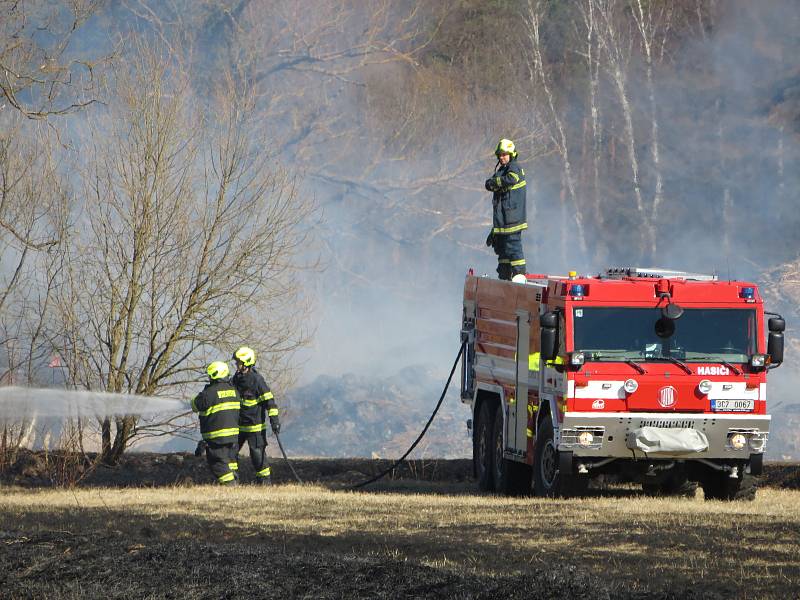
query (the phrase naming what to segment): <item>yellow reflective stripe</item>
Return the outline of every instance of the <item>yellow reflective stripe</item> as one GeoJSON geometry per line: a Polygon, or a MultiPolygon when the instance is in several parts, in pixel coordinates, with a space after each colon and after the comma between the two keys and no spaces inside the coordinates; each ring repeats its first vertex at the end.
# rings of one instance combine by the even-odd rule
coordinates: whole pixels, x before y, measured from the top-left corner
{"type": "MultiPolygon", "coordinates": [[[[529,371],[539,371],[540,352],[536,352],[529,355],[529,371]]],[[[546,361],[547,366],[551,366],[555,365],[564,364],[565,360],[561,356],[557,356],[554,360],[550,361],[546,361]]]]}
{"type": "Polygon", "coordinates": [[[509,175],[515,179],[515,181],[519,182],[520,178],[515,172],[509,172],[509,175]]]}
{"type": "Polygon", "coordinates": [[[270,410],[269,408],[268,415],[269,417],[273,417],[278,416],[279,412],[280,411],[276,408],[271,408],[270,410]]]}
{"type": "Polygon", "coordinates": [[[196,405],[196,401],[197,397],[193,397],[191,401],[191,407],[193,412],[198,412],[197,406],[196,405]]]}
{"type": "Polygon", "coordinates": [[[234,471],[238,470],[238,462],[231,462],[233,463],[228,463],[228,467],[232,470],[234,471]]]}
{"type": "Polygon", "coordinates": [[[522,168],[520,168],[520,172],[522,176],[525,176],[524,169],[522,168]]]}
{"type": "Polygon", "coordinates": [[[239,400],[234,402],[226,402],[214,405],[209,408],[205,411],[199,413],[199,415],[204,416],[208,416],[215,413],[227,410],[240,410],[240,404],[239,400]]]}
{"type": "Polygon", "coordinates": [[[208,440],[215,439],[220,437],[235,436],[239,434],[239,427],[229,428],[217,430],[209,432],[203,434],[203,438],[208,440]]]}
{"type": "Polygon", "coordinates": [[[234,390],[222,390],[217,392],[218,399],[219,398],[223,398],[236,397],[236,391],[234,390]]]}
{"type": "Polygon", "coordinates": [[[526,181],[522,181],[514,185],[509,188],[511,190],[519,189],[526,186],[526,181]]]}
{"type": "Polygon", "coordinates": [[[526,428],[526,435],[528,438],[532,438],[533,436],[533,432],[531,428],[526,428]]]}
{"type": "Polygon", "coordinates": [[[270,391],[263,394],[260,398],[261,401],[268,401],[274,398],[274,394],[270,391]]]}
{"type": "Polygon", "coordinates": [[[242,401],[242,405],[246,407],[251,407],[255,406],[259,403],[259,399],[243,399],[242,401]]]}
{"type": "Polygon", "coordinates": [[[267,477],[271,475],[271,467],[267,467],[257,472],[254,474],[258,477],[267,477]]]}
{"type": "Polygon", "coordinates": [[[532,416],[533,412],[533,406],[529,404],[527,407],[529,417],[530,416],[532,416]]]}
{"type": "Polygon", "coordinates": [[[498,262],[500,264],[510,264],[510,259],[499,259],[498,262]]]}
{"type": "Polygon", "coordinates": [[[526,264],[526,260],[524,259],[521,259],[517,260],[513,260],[509,263],[513,266],[521,266],[526,264]]]}
{"type": "Polygon", "coordinates": [[[223,483],[228,482],[234,480],[235,478],[234,474],[231,472],[225,474],[218,477],[218,482],[223,483]]]}
{"type": "Polygon", "coordinates": [[[239,430],[241,432],[249,433],[252,432],[258,432],[266,429],[266,424],[262,423],[255,425],[240,425],[239,430]]]}
{"type": "Polygon", "coordinates": [[[496,184],[498,187],[502,187],[501,177],[496,177],[495,180],[496,184]]]}
{"type": "Polygon", "coordinates": [[[527,222],[513,226],[505,228],[501,228],[497,227],[492,230],[494,234],[507,234],[512,233],[523,230],[528,228],[527,222]]]}

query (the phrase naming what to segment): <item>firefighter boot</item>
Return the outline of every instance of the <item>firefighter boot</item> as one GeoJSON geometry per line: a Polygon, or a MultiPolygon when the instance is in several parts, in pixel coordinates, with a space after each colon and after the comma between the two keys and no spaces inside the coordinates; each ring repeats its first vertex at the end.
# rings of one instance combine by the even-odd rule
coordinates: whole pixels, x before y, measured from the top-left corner
{"type": "Polygon", "coordinates": [[[203,440],[200,440],[197,445],[194,454],[197,458],[198,457],[202,456],[206,451],[207,447],[207,443],[203,440]]]}

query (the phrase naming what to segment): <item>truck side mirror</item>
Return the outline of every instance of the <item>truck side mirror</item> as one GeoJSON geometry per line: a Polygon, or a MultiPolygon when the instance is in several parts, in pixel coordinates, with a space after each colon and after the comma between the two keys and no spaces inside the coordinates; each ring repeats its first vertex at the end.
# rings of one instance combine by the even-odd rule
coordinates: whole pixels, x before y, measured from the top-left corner
{"type": "Polygon", "coordinates": [[[543,360],[548,361],[554,360],[558,354],[558,314],[555,312],[548,312],[540,316],[541,334],[541,356],[543,360]]]}
{"type": "Polygon", "coordinates": [[[784,337],[783,333],[785,329],[785,320],[779,316],[769,318],[768,323],[769,334],[767,344],[767,352],[770,356],[770,368],[774,368],[782,363],[784,359],[784,337]]]}
{"type": "Polygon", "coordinates": [[[661,309],[663,318],[673,321],[678,319],[684,314],[684,309],[675,303],[671,303],[661,309]]]}
{"type": "MultiPolygon", "coordinates": [[[[784,336],[782,332],[770,331],[768,337],[767,352],[770,356],[772,365],[776,365],[782,363],[784,359],[784,336]]],[[[774,319],[770,319],[771,322],[774,319]]]]}
{"type": "Polygon", "coordinates": [[[659,338],[665,339],[670,337],[674,334],[675,330],[675,320],[664,317],[661,317],[656,321],[654,329],[656,334],[659,338]]]}
{"type": "Polygon", "coordinates": [[[785,329],[785,320],[780,317],[773,317],[768,320],[768,328],[770,332],[778,333],[782,333],[785,329]]]}

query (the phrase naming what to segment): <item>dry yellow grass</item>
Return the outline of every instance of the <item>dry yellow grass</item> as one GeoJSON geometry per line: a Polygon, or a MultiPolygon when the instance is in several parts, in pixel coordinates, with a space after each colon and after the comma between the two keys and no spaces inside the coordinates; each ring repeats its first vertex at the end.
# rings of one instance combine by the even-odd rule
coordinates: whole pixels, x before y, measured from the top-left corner
{"type": "Polygon", "coordinates": [[[321,487],[285,485],[266,489],[254,487],[224,488],[206,486],[163,489],[90,489],[71,491],[6,489],[0,496],[0,527],[32,535],[44,531],[80,532],[84,535],[116,535],[123,540],[181,540],[213,544],[234,542],[279,544],[285,551],[349,554],[415,563],[462,574],[497,577],[529,574],[538,570],[559,571],[571,565],[594,576],[614,590],[719,592],[723,597],[782,598],[800,596],[800,492],[771,489],[760,490],[756,502],[728,503],[681,499],[660,499],[624,494],[568,500],[512,499],[481,495],[455,495],[335,492],[321,487]]]}

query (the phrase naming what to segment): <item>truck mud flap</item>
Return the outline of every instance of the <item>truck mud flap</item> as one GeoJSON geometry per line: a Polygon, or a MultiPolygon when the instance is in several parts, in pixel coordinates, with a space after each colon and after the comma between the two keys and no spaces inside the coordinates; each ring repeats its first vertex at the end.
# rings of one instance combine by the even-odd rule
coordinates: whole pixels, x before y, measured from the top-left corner
{"type": "Polygon", "coordinates": [[[559,451],[559,473],[564,474],[568,476],[572,474],[573,466],[573,452],[569,451],[559,451]]]}

